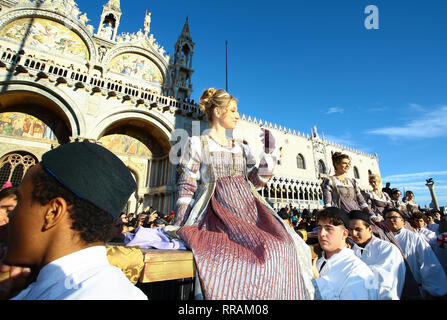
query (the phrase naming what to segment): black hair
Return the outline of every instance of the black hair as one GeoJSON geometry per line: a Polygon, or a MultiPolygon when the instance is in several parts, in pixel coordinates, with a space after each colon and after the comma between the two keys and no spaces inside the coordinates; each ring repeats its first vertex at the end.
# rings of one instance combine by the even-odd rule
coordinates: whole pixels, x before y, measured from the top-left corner
{"type": "Polygon", "coordinates": [[[100,241],[105,242],[109,240],[109,235],[113,227],[114,219],[111,215],[87,201],[80,198],[60,184],[54,177],[42,168],[34,172],[31,178],[33,183],[32,200],[44,205],[48,204],[51,200],[57,197],[62,197],[67,203],[72,223],[71,229],[79,232],[81,239],[87,243],[92,243],[100,241]]]}
{"type": "Polygon", "coordinates": [[[350,159],[348,155],[340,152],[336,152],[332,154],[332,162],[334,167],[344,159],[350,159]]]}
{"type": "Polygon", "coordinates": [[[424,219],[425,222],[425,216],[422,212],[418,211],[417,211],[415,212],[414,212],[412,216],[412,220],[417,219],[424,219]]]}
{"type": "Polygon", "coordinates": [[[397,192],[401,193],[401,191],[399,189],[395,188],[394,187],[391,191],[391,194],[396,194],[397,192]]]}
{"type": "Polygon", "coordinates": [[[317,223],[320,219],[329,219],[331,224],[335,226],[337,226],[341,225],[347,228],[348,228],[349,224],[349,222],[347,227],[345,223],[342,219],[338,214],[338,211],[342,211],[340,209],[333,207],[329,207],[319,211],[316,215],[316,219],[317,223]]]}
{"type": "Polygon", "coordinates": [[[7,198],[13,195],[18,196],[18,193],[17,188],[13,187],[8,187],[10,188],[6,188],[0,191],[0,200],[7,198]]]}
{"type": "Polygon", "coordinates": [[[287,213],[285,209],[286,208],[282,208],[278,211],[278,215],[284,220],[288,219],[289,217],[290,219],[290,213],[287,213]]]}
{"type": "Polygon", "coordinates": [[[400,210],[396,208],[390,207],[391,208],[386,208],[383,212],[382,214],[384,218],[388,212],[395,212],[399,214],[403,219],[404,217],[404,216],[400,210]]]}

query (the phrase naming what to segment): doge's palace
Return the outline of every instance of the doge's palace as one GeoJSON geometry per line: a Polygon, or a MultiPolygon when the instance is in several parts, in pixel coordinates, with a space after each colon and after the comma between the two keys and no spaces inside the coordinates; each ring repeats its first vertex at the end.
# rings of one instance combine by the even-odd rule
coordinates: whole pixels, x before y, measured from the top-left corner
{"type": "MultiPolygon", "coordinates": [[[[178,140],[175,129],[184,129],[189,135],[202,133],[208,126],[199,106],[190,98],[193,91],[192,76],[194,72],[192,65],[194,47],[187,19],[174,46],[174,54],[170,57],[151,31],[152,12],[147,12],[141,29],[133,33],[119,33],[122,14],[119,0],[109,0],[103,7],[99,26],[92,26],[86,13],[81,12],[74,0],[0,0],[0,183],[9,180],[18,185],[29,167],[39,162],[43,153],[63,143],[86,140],[101,144],[116,154],[129,168],[137,181],[138,189],[129,200],[126,210],[130,212],[140,211],[149,205],[164,213],[170,212],[174,207],[176,199],[176,166],[169,158],[171,147],[178,140]]],[[[275,176],[260,193],[277,208],[289,203],[300,209],[313,209],[321,207],[322,194],[319,185],[323,176],[334,173],[330,158],[332,152],[341,151],[351,156],[353,169],[350,173],[363,189],[368,189],[368,173],[380,174],[377,154],[373,155],[332,143],[318,134],[316,127],[306,134],[244,115],[237,128],[228,134],[249,141],[257,159],[262,147],[259,140],[260,127],[269,128],[276,137],[282,155],[277,165],[275,176]]]]}

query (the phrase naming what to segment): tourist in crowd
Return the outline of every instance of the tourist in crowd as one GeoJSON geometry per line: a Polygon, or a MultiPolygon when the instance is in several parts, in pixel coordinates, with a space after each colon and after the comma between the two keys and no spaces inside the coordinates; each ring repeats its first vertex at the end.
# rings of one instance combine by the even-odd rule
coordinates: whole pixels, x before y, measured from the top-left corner
{"type": "Polygon", "coordinates": [[[375,174],[371,174],[368,178],[369,179],[369,183],[372,188],[372,192],[365,193],[365,199],[369,204],[371,209],[375,214],[375,219],[380,221],[384,220],[382,214],[384,210],[392,205],[390,196],[385,192],[382,191],[382,184],[380,176],[375,174]],[[380,217],[380,219],[377,218],[380,217]]]}
{"type": "Polygon", "coordinates": [[[287,208],[281,208],[278,212],[278,214],[289,227],[293,228],[293,225],[291,221],[291,216],[290,212],[287,211],[287,208]]]}
{"type": "Polygon", "coordinates": [[[401,296],[405,280],[405,271],[406,269],[403,257],[399,249],[392,243],[376,238],[372,233],[372,228],[370,218],[365,212],[359,211],[354,211],[350,213],[350,234],[352,239],[355,243],[353,247],[354,253],[364,262],[368,265],[375,275],[375,279],[379,287],[379,299],[384,300],[399,300],[401,296]]]}
{"type": "Polygon", "coordinates": [[[387,224],[394,234],[402,249],[410,270],[416,281],[419,287],[420,294],[424,299],[430,296],[439,297],[444,297],[447,293],[447,277],[438,259],[428,243],[416,233],[404,228],[405,223],[402,215],[396,208],[391,208],[384,211],[387,224]]]}
{"type": "Polygon", "coordinates": [[[413,213],[411,221],[411,224],[414,230],[418,233],[432,246],[436,244],[436,242],[437,236],[435,232],[428,229],[427,226],[426,220],[427,220],[426,216],[421,212],[418,211],[413,213]]]}
{"type": "Polygon", "coordinates": [[[420,211],[420,207],[419,206],[414,200],[414,194],[412,191],[408,190],[405,194],[404,203],[406,205],[407,211],[410,214],[420,211]]]}
{"type": "Polygon", "coordinates": [[[7,181],[3,186],[0,192],[0,262],[5,255],[7,250],[7,246],[8,226],[10,213],[12,212],[15,207],[17,203],[17,198],[18,194],[17,189],[12,186],[11,182],[7,181]]]}
{"type": "MultiPolygon", "coordinates": [[[[120,159],[106,149],[96,144],[85,142],[77,142],[62,145],[44,154],[40,163],[28,170],[18,190],[19,200],[9,223],[8,248],[4,264],[0,268],[2,272],[20,273],[21,267],[31,268],[33,282],[12,299],[19,300],[108,299],[148,299],[145,295],[128,280],[121,270],[110,265],[107,258],[105,244],[109,236],[114,217],[119,218],[120,211],[136,188],[136,184],[130,172],[120,159]]],[[[4,295],[8,289],[4,283],[0,283],[0,290],[4,295]]],[[[23,275],[30,275],[28,270],[23,275]]]]}
{"type": "Polygon", "coordinates": [[[5,184],[4,188],[0,191],[0,226],[3,226],[8,224],[9,220],[9,216],[11,212],[15,207],[17,202],[17,189],[13,187],[12,188],[12,184],[5,184]]]}
{"type": "Polygon", "coordinates": [[[374,300],[378,299],[378,287],[374,278],[374,274],[370,268],[360,259],[354,253],[354,251],[346,247],[346,240],[349,234],[349,219],[346,213],[340,209],[335,207],[328,207],[319,212],[316,218],[318,229],[318,240],[323,253],[321,258],[313,260],[314,279],[312,280],[316,289],[316,298],[327,300],[374,300]]]}
{"type": "Polygon", "coordinates": [[[391,195],[392,189],[390,187],[390,182],[386,182],[386,186],[382,189],[382,193],[383,192],[387,193],[390,197],[391,199],[391,195]]]}
{"type": "Polygon", "coordinates": [[[434,213],[434,217],[435,223],[436,223],[440,224],[441,218],[442,216],[440,211],[439,210],[435,210],[434,213]]]}
{"type": "Polygon", "coordinates": [[[174,225],[165,227],[164,231],[172,236],[178,236],[194,252],[197,269],[197,293],[195,297],[209,299],[309,299],[313,297],[311,254],[310,249],[293,229],[288,226],[254,189],[262,189],[273,175],[272,171],[278,155],[272,134],[267,129],[261,129],[261,142],[264,146],[264,152],[258,168],[247,142],[227,138],[225,129],[234,129],[240,117],[237,108],[237,100],[224,90],[211,88],[204,91],[200,99],[200,105],[210,124],[210,130],[208,135],[190,137],[185,146],[179,166],[181,173],[178,180],[178,199],[176,204],[174,225]],[[240,273],[240,266],[244,266],[244,274],[240,273]],[[219,272],[211,271],[210,267],[219,272]]]}
{"type": "Polygon", "coordinates": [[[332,156],[332,160],[335,171],[335,175],[329,177],[324,179],[321,185],[323,193],[323,201],[325,207],[336,207],[342,209],[348,216],[351,211],[356,210],[365,211],[371,216],[371,220],[373,223],[373,234],[378,238],[389,241],[398,246],[399,246],[392,233],[383,221],[381,223],[382,217],[375,215],[374,213],[369,207],[355,181],[346,176],[350,169],[351,165],[350,159],[348,155],[337,152],[336,151],[332,156]]]}

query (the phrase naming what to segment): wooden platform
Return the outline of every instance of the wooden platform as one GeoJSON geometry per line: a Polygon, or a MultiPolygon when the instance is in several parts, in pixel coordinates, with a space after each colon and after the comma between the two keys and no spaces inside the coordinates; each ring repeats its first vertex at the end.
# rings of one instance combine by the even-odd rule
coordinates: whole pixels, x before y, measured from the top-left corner
{"type": "Polygon", "coordinates": [[[192,252],[183,250],[169,250],[147,249],[141,249],[144,256],[144,267],[139,281],[143,283],[170,280],[194,277],[196,269],[192,252]]]}

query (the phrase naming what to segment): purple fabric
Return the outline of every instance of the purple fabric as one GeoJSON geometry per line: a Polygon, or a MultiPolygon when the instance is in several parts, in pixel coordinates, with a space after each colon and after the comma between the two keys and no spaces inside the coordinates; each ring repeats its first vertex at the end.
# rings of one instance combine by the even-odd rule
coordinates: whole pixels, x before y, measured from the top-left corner
{"type": "Polygon", "coordinates": [[[149,228],[145,228],[140,226],[136,229],[134,234],[130,232],[126,234],[124,242],[125,246],[138,246],[143,249],[149,249],[153,248],[167,250],[186,250],[186,248],[182,242],[176,239],[170,239],[160,230],[164,227],[149,228]]]}

